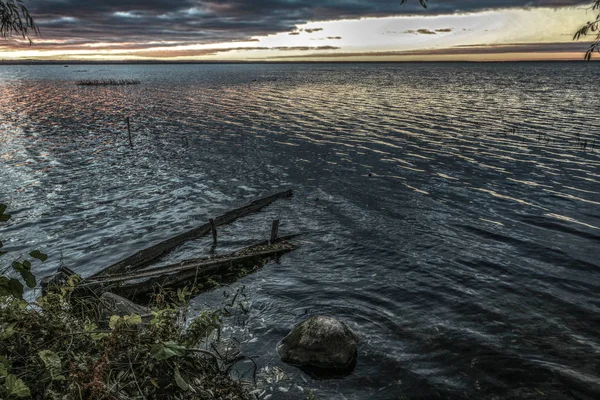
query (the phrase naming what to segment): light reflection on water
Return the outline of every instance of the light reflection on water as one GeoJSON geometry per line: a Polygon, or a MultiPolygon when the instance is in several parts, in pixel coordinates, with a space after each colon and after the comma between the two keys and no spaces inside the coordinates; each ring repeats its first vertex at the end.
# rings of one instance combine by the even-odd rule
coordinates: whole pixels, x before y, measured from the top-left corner
{"type": "MultiPolygon", "coordinates": [[[[0,67],[0,159],[2,164],[1,197],[9,201],[16,220],[4,230],[14,251],[41,246],[53,256],[43,272],[53,270],[60,261],[85,275],[168,236],[183,231],[240,202],[277,189],[294,187],[297,197],[223,229],[220,251],[225,252],[267,235],[269,218],[281,217],[284,232],[310,231],[301,249],[244,280],[254,302],[248,326],[260,338],[243,349],[262,356],[260,362],[279,364],[274,348],[278,340],[308,313],[328,313],[346,320],[364,337],[356,372],[346,380],[312,383],[326,399],[338,390],[348,398],[431,398],[438,393],[441,398],[522,398],[539,390],[556,399],[573,398],[553,373],[556,369],[600,375],[598,276],[600,147],[594,126],[599,102],[588,86],[597,73],[594,64],[234,65],[126,66],[4,66],[0,67]],[[88,78],[141,79],[142,85],[119,87],[78,87],[73,81],[88,78]],[[124,116],[131,116],[135,148],[128,148],[124,116]]],[[[209,250],[208,241],[184,245],[169,261],[192,257],[209,250]]],[[[283,367],[300,383],[300,375],[293,368],[283,367]]],[[[284,396],[299,398],[293,390],[284,396]]]]}

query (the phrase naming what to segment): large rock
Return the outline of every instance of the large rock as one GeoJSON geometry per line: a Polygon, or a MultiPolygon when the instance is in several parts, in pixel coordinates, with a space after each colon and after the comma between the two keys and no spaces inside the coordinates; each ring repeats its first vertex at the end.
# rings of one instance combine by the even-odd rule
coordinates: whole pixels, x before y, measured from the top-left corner
{"type": "Polygon", "coordinates": [[[298,367],[313,368],[323,370],[351,372],[356,364],[358,337],[346,324],[334,318],[322,316],[313,316],[298,325],[278,344],[277,349],[282,361],[298,367]]]}
{"type": "Polygon", "coordinates": [[[99,303],[99,308],[102,316],[107,319],[113,315],[124,316],[134,314],[140,315],[144,321],[152,317],[151,309],[137,304],[130,301],[129,300],[110,292],[105,292],[100,296],[99,303]]]}

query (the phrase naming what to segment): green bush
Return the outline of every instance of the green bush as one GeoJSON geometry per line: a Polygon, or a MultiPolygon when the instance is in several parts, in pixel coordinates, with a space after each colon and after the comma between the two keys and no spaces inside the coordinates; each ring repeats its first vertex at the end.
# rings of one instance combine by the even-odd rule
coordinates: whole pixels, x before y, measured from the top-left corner
{"type": "MultiPolygon", "coordinates": [[[[98,301],[92,298],[81,298],[74,296],[74,289],[79,277],[71,276],[67,282],[30,303],[24,299],[24,284],[33,289],[37,283],[31,269],[34,260],[45,261],[47,257],[37,250],[28,254],[32,259],[20,257],[0,273],[0,398],[5,399],[136,399],[245,399],[251,398],[238,382],[233,381],[219,369],[219,363],[212,353],[197,348],[219,324],[222,312],[205,312],[186,328],[184,323],[185,305],[190,292],[180,289],[176,294],[177,303],[163,304],[152,312],[153,318],[144,322],[139,315],[113,316],[106,320],[98,310],[98,301]]],[[[9,220],[5,205],[0,205],[0,220],[5,222],[9,220]]]]}

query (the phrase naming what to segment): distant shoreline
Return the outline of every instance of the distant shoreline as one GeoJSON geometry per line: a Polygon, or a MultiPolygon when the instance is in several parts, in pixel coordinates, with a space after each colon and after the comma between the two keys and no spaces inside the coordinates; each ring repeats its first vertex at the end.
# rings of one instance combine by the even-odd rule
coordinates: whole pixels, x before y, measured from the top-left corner
{"type": "Polygon", "coordinates": [[[515,64],[532,63],[540,64],[545,63],[589,63],[599,60],[594,60],[586,61],[582,59],[580,60],[541,60],[519,61],[510,60],[504,61],[401,61],[300,61],[227,61],[223,60],[219,61],[172,61],[150,60],[137,61],[135,60],[113,61],[73,60],[0,60],[0,65],[147,65],[178,64],[491,64],[498,63],[502,64],[513,63],[515,64]]]}

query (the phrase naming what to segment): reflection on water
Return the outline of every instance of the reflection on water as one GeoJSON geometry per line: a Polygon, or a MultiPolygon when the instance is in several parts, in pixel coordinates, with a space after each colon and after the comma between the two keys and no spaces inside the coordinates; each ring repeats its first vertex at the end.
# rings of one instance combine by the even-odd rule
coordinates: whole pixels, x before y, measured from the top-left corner
{"type": "MultiPolygon", "coordinates": [[[[191,227],[237,203],[280,188],[295,187],[297,197],[223,229],[219,252],[236,248],[268,233],[268,219],[281,217],[283,232],[309,231],[301,249],[243,280],[253,302],[248,328],[257,340],[244,344],[247,353],[261,354],[260,365],[279,365],[299,383],[304,377],[295,369],[279,364],[274,345],[307,314],[330,314],[346,320],[363,337],[357,370],[346,380],[309,383],[324,398],[395,399],[403,394],[410,398],[532,398],[577,399],[571,375],[600,380],[599,228],[600,149],[595,128],[599,100],[587,87],[597,75],[594,64],[539,64],[230,65],[86,66],[83,72],[51,66],[0,66],[0,159],[3,167],[0,192],[14,210],[15,220],[3,231],[14,251],[41,246],[53,256],[44,273],[56,267],[61,258],[66,265],[85,275],[168,236],[191,227]],[[141,79],[141,86],[76,87],[75,79],[141,79]],[[131,116],[135,148],[129,149],[124,117],[131,116]]],[[[210,240],[183,246],[169,261],[195,256],[210,249],[210,240]]],[[[279,398],[304,398],[292,384],[279,398]]]]}

